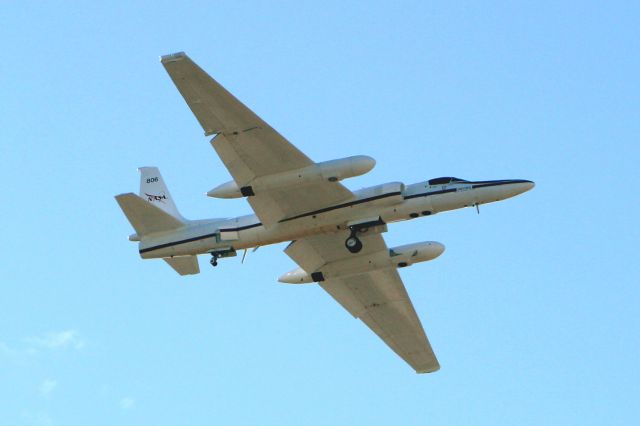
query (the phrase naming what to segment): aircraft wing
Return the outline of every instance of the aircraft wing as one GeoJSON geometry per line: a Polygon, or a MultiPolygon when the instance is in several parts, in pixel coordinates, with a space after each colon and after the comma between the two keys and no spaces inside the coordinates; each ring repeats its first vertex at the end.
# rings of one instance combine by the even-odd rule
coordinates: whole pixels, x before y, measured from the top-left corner
{"type": "MultiPolygon", "coordinates": [[[[311,160],[224,88],[197,65],[184,52],[163,56],[161,62],[181,94],[203,128],[206,136],[216,134],[211,143],[239,187],[248,186],[253,179],[264,176],[299,169],[315,163],[311,160]]],[[[288,188],[284,190],[268,190],[247,198],[257,215],[266,226],[273,224],[282,219],[325,207],[353,197],[353,193],[339,183],[322,182],[299,188],[288,188]]]]}
{"type": "MultiPolygon", "coordinates": [[[[439,365],[401,279],[395,266],[366,272],[331,278],[322,281],[318,284],[356,318],[360,319],[384,341],[394,351],[419,373],[433,372],[439,370],[439,365]]],[[[341,232],[314,236],[295,241],[288,246],[285,252],[308,273],[334,265],[332,271],[336,271],[335,265],[343,264],[343,260],[352,259],[361,266],[374,256],[389,255],[387,246],[380,234],[367,235],[360,238],[363,244],[363,250],[356,255],[350,253],[343,244],[349,233],[341,232]]]]}

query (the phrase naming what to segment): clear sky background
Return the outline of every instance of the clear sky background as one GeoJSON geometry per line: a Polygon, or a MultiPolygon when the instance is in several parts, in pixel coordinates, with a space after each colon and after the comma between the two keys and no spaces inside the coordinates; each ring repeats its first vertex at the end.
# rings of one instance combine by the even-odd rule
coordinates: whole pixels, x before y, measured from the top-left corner
{"type": "Polygon", "coordinates": [[[638,169],[640,124],[640,10],[637,2],[361,2],[129,2],[125,3],[4,1],[0,11],[1,80],[0,159],[2,237],[0,247],[0,425],[421,424],[437,425],[556,424],[570,425],[637,424],[640,395],[638,169]],[[385,237],[390,246],[425,240],[441,241],[448,249],[439,259],[402,270],[402,276],[442,367],[436,374],[418,375],[317,286],[285,286],[275,280],[295,266],[278,245],[260,248],[241,265],[239,258],[224,260],[214,271],[202,256],[200,276],[180,277],[161,261],[142,261],[127,236],[132,230],[112,196],[138,189],[137,166],[159,166],[183,214],[191,219],[249,214],[245,200],[211,200],[203,194],[230,177],[161,65],[158,56],[182,50],[315,161],[366,153],[379,161],[371,173],[345,182],[352,189],[398,180],[410,183],[440,176],[456,176],[472,180],[514,178],[535,180],[535,190],[501,203],[447,213],[391,226],[385,237]]]}

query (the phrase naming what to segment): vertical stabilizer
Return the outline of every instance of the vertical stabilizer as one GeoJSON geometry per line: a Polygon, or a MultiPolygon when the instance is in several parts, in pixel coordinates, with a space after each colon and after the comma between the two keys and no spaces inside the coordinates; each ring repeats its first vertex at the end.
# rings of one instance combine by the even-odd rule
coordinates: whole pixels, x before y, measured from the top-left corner
{"type": "Polygon", "coordinates": [[[175,217],[184,221],[184,218],[181,216],[157,167],[140,167],[139,170],[141,174],[140,185],[140,197],[146,200],[154,206],[175,217]]]}

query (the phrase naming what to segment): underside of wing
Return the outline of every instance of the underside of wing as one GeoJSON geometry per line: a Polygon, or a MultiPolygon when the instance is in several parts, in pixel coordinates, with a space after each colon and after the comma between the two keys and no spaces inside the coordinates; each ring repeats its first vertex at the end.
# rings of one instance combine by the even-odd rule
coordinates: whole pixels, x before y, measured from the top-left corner
{"type": "MultiPolygon", "coordinates": [[[[299,151],[281,136],[282,142],[278,141],[267,131],[258,128],[230,135],[220,134],[213,139],[211,143],[239,187],[250,186],[255,179],[276,175],[293,170],[297,170],[315,164],[310,160],[303,162],[298,156],[299,151]],[[294,148],[290,151],[287,147],[294,148]]],[[[321,181],[297,187],[274,188],[256,193],[246,198],[260,220],[267,226],[284,219],[342,202],[353,197],[353,193],[338,182],[321,181]]]]}
{"type": "Polygon", "coordinates": [[[294,242],[284,251],[308,273],[324,270],[333,270],[332,276],[319,282],[320,286],[355,317],[359,318],[418,373],[432,372],[439,370],[439,365],[413,306],[400,277],[394,266],[389,262],[388,266],[383,266],[383,256],[389,256],[388,249],[381,235],[377,234],[368,235],[360,238],[363,244],[363,250],[356,255],[349,253],[343,243],[348,233],[315,236],[294,242]],[[362,271],[362,265],[377,265],[374,269],[362,271]]]}
{"type": "MultiPolygon", "coordinates": [[[[221,133],[230,134],[243,131],[252,128],[260,128],[272,132],[274,136],[278,136],[283,140],[281,136],[247,107],[204,71],[183,52],[161,57],[161,62],[179,91],[203,128],[206,136],[221,133]]],[[[299,152],[301,160],[308,160],[305,155],[299,152]]]]}
{"type": "Polygon", "coordinates": [[[397,271],[392,268],[388,268],[343,278],[332,279],[319,283],[336,301],[349,301],[350,312],[359,318],[396,352],[401,357],[419,373],[433,372],[439,370],[439,365],[397,271]]]}
{"type": "MultiPolygon", "coordinates": [[[[311,166],[315,163],[259,117],[198,66],[183,52],[161,57],[161,61],[169,75],[207,135],[216,135],[211,143],[239,187],[250,186],[255,179],[301,169],[311,166]]],[[[317,182],[304,187],[304,194],[313,194],[306,197],[300,195],[295,189],[286,191],[270,190],[257,193],[249,199],[250,204],[263,223],[268,226],[282,219],[300,214],[343,201],[354,195],[338,182],[317,182]]]]}

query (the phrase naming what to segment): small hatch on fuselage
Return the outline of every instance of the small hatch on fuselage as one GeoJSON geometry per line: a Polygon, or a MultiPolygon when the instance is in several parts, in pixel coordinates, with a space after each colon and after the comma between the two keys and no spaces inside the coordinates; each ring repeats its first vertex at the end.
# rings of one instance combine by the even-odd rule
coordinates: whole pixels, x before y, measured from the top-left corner
{"type": "Polygon", "coordinates": [[[440,178],[436,178],[428,180],[428,184],[431,185],[441,185],[450,183],[465,182],[469,182],[466,180],[454,177],[438,177],[440,178]]]}

